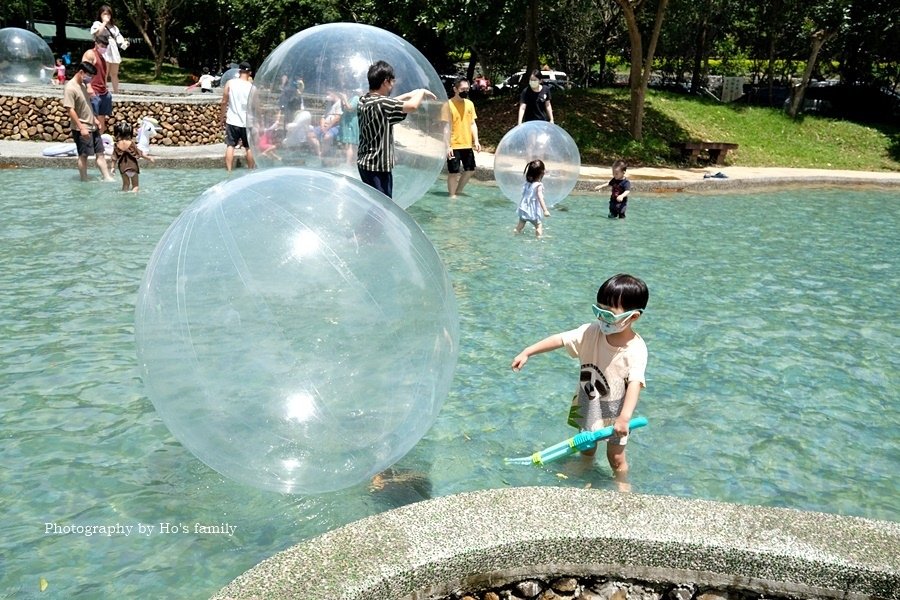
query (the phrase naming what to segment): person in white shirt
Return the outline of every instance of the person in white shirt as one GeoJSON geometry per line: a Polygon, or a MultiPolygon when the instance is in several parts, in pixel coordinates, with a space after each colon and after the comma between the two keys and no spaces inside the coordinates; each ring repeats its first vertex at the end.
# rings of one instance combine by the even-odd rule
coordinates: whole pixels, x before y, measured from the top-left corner
{"type": "Polygon", "coordinates": [[[247,117],[248,107],[252,86],[250,79],[251,67],[249,63],[243,61],[239,66],[239,76],[228,81],[224,87],[220,113],[220,121],[225,125],[225,141],[226,145],[225,158],[226,168],[230,173],[233,168],[235,148],[239,141],[245,149],[248,168],[255,168],[255,161],[249,144],[247,132],[247,117]]]}
{"type": "Polygon", "coordinates": [[[122,35],[119,29],[114,23],[111,6],[107,5],[102,5],[98,12],[98,20],[93,23],[90,30],[91,34],[95,35],[102,30],[105,29],[109,36],[109,44],[105,59],[108,64],[108,76],[111,83],[113,93],[119,93],[119,80],[118,73],[121,60],[121,56],[118,50],[124,50],[128,48],[129,43],[122,35]]]}

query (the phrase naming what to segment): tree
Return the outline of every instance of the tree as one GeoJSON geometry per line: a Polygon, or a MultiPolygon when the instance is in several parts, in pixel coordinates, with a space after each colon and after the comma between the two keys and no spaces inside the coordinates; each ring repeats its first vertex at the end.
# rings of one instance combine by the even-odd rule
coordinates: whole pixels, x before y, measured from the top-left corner
{"type": "MultiPolygon", "coordinates": [[[[538,0],[527,0],[526,15],[526,27],[525,32],[526,44],[525,48],[526,68],[526,74],[534,70],[539,70],[541,66],[538,53],[538,0]]],[[[526,76],[525,81],[528,81],[526,76]]]]}
{"type": "Polygon", "coordinates": [[[616,0],[622,9],[628,31],[631,51],[630,84],[631,93],[630,106],[630,128],[632,137],[638,141],[642,140],[642,130],[645,98],[651,74],[654,56],[668,0],[658,0],[657,10],[653,30],[647,47],[646,56],[644,55],[642,39],[635,12],[643,5],[643,0],[616,0]]]}
{"type": "Polygon", "coordinates": [[[805,69],[800,81],[792,90],[788,113],[793,119],[799,113],[804,99],[806,89],[811,78],[819,54],[824,44],[838,35],[848,21],[848,6],[847,0],[826,0],[812,7],[810,16],[807,21],[811,46],[805,69]]]}
{"type": "Polygon", "coordinates": [[[900,37],[900,5],[894,0],[856,0],[851,3],[849,19],[852,25],[842,37],[840,74],[844,83],[870,85],[888,88],[895,92],[900,88],[900,46],[897,42],[900,37]]]}
{"type": "Polygon", "coordinates": [[[155,65],[154,77],[158,78],[161,74],[162,64],[166,57],[168,48],[168,30],[174,24],[176,11],[185,0],[122,0],[129,18],[136,27],[147,45],[152,55],[155,65]]]}
{"type": "MultiPolygon", "coordinates": [[[[472,78],[476,61],[480,63],[483,71],[492,78],[504,77],[512,70],[520,68],[522,64],[521,50],[524,45],[524,34],[522,26],[521,0],[496,0],[490,3],[479,0],[459,0],[455,2],[423,3],[417,2],[419,19],[423,26],[430,26],[444,42],[451,56],[462,57],[467,51],[470,57],[466,75],[472,78]]],[[[439,69],[442,65],[438,61],[433,63],[439,69]]]]}
{"type": "Polygon", "coordinates": [[[621,25],[621,10],[614,0],[560,0],[541,20],[545,28],[540,32],[546,46],[545,53],[553,62],[554,67],[567,72],[570,82],[589,86],[594,65],[599,64],[601,78],[605,75],[606,59],[612,46],[620,41],[624,34],[621,25]]]}

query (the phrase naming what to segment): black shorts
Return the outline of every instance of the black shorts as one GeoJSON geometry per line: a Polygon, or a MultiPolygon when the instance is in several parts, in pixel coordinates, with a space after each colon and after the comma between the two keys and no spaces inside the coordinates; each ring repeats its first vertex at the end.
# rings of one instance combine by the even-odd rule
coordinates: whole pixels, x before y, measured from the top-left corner
{"type": "Polygon", "coordinates": [[[226,146],[236,147],[239,140],[241,142],[244,148],[249,148],[249,144],[248,140],[246,127],[241,127],[232,125],[226,123],[225,130],[225,140],[226,146]]]}
{"type": "Polygon", "coordinates": [[[104,146],[100,132],[96,129],[89,132],[87,137],[82,137],[78,130],[72,130],[72,134],[74,139],[78,156],[104,156],[104,146]]]}
{"type": "Polygon", "coordinates": [[[473,149],[470,148],[466,149],[452,149],[454,157],[447,160],[448,173],[459,173],[461,168],[466,171],[473,171],[476,169],[475,154],[473,149]]]}

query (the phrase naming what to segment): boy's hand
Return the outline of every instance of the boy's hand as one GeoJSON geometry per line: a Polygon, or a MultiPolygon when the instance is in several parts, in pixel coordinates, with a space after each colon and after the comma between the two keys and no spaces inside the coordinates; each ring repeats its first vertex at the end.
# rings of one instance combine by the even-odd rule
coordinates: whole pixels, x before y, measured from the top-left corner
{"type": "Polygon", "coordinates": [[[511,367],[513,371],[518,372],[526,363],[529,357],[524,351],[514,358],[511,367]]]}
{"type": "Polygon", "coordinates": [[[550,212],[547,210],[545,210],[543,214],[544,217],[548,217],[550,216],[550,212]]]}
{"type": "Polygon", "coordinates": [[[614,426],[614,432],[617,437],[623,437],[628,435],[629,431],[629,419],[623,419],[620,417],[615,421],[614,426]]]}

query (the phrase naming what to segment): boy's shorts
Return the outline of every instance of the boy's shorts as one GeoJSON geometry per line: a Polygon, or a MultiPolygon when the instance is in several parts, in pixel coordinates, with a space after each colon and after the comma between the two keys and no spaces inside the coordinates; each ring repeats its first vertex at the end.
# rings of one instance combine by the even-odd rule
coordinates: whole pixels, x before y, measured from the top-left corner
{"type": "Polygon", "coordinates": [[[74,139],[78,156],[104,156],[104,147],[101,135],[99,130],[95,130],[89,132],[88,136],[82,137],[78,130],[72,130],[72,134],[74,139]]]}
{"type": "Polygon", "coordinates": [[[91,103],[94,114],[98,116],[112,116],[112,96],[110,92],[108,92],[102,95],[96,95],[91,97],[91,103]]]}
{"type": "Polygon", "coordinates": [[[448,159],[447,164],[448,172],[455,174],[460,172],[460,167],[466,171],[474,171],[476,168],[476,164],[474,152],[472,149],[453,149],[454,156],[448,159]]]}

